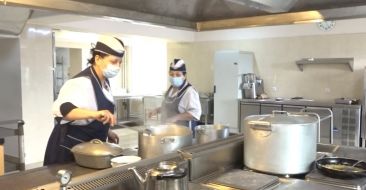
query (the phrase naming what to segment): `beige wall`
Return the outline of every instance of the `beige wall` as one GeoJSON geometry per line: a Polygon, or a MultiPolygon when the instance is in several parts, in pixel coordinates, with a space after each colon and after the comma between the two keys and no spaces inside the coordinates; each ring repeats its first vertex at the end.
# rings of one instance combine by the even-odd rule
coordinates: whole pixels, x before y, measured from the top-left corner
{"type": "Polygon", "coordinates": [[[180,43],[168,43],[168,61],[176,57],[183,58],[186,62],[188,69],[188,77],[192,84],[201,92],[211,92],[213,88],[213,59],[215,51],[227,49],[235,49],[254,52],[255,54],[257,74],[264,79],[265,91],[272,97],[289,97],[300,96],[320,100],[331,100],[338,97],[350,97],[361,98],[363,86],[363,69],[366,64],[366,34],[343,34],[339,35],[306,36],[282,38],[252,39],[244,40],[180,43]],[[355,71],[351,72],[346,65],[318,65],[304,66],[304,72],[301,72],[296,66],[295,61],[307,57],[325,58],[336,57],[354,57],[355,61],[354,63],[355,71]]]}
{"type": "Polygon", "coordinates": [[[82,55],[82,51],[81,49],[71,48],[69,49],[70,57],[70,65],[68,69],[68,74],[70,79],[71,78],[77,74],[81,71],[82,71],[82,62],[83,64],[82,55]]]}

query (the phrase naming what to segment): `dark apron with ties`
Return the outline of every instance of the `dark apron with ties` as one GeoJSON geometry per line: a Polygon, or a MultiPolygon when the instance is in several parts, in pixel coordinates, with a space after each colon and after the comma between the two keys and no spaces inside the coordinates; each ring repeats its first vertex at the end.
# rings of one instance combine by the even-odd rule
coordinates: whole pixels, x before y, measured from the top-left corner
{"type": "MultiPolygon", "coordinates": [[[[182,98],[186,91],[191,85],[189,82],[184,88],[183,85],[186,83],[184,82],[182,86],[182,87],[179,88],[182,88],[178,93],[176,97],[169,97],[168,95],[170,91],[174,87],[170,86],[170,87],[167,92],[166,91],[165,97],[162,103],[162,116],[161,120],[163,124],[165,123],[167,119],[174,116],[175,115],[180,114],[179,109],[178,111],[179,104],[182,98]]],[[[194,130],[198,123],[194,120],[189,120],[191,121],[177,121],[175,122],[176,124],[185,126],[190,127],[193,133],[193,137],[195,134],[195,130],[194,130]]]]}
{"type": "MultiPolygon", "coordinates": [[[[71,122],[63,124],[60,123],[62,118],[55,118],[55,125],[50,137],[48,143],[46,150],[44,161],[44,165],[57,164],[66,163],[74,161],[74,157],[70,149],[74,146],[82,142],[86,142],[94,139],[98,139],[104,142],[106,141],[108,135],[109,125],[105,125],[101,122],[95,120],[87,125],[86,126],[74,125],[71,122]]],[[[87,77],[91,80],[93,87],[96,99],[97,105],[98,110],[108,110],[112,113],[114,113],[114,104],[107,99],[104,94],[100,85],[101,84],[93,68],[94,67],[89,67],[78,74],[73,78],[83,77],[87,77]]],[[[108,80],[105,81],[109,84],[108,80]]]]}

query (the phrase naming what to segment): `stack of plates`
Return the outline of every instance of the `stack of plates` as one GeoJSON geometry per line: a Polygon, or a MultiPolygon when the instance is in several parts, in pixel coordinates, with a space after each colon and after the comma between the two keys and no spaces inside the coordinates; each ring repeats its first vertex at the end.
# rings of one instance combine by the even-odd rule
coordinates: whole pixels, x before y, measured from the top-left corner
{"type": "Polygon", "coordinates": [[[117,167],[132,163],[136,162],[142,159],[140,158],[142,157],[134,156],[118,156],[120,157],[116,157],[112,159],[111,160],[111,166],[113,167],[117,167]]]}

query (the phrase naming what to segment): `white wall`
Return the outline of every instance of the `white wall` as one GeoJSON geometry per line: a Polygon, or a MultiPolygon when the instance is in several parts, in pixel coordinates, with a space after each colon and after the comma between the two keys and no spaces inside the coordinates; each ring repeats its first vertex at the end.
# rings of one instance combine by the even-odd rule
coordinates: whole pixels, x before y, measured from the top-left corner
{"type": "Polygon", "coordinates": [[[288,97],[301,96],[308,98],[325,101],[333,101],[334,98],[344,97],[361,98],[363,94],[363,69],[366,65],[366,19],[351,20],[337,21],[337,25],[333,30],[326,32],[319,30],[315,24],[306,24],[252,28],[231,30],[227,30],[197,33],[196,38],[197,42],[180,42],[168,44],[168,59],[179,57],[186,59],[190,80],[199,91],[208,92],[212,92],[213,88],[213,59],[215,51],[220,50],[240,50],[254,52],[256,61],[256,73],[264,79],[265,91],[272,97],[288,97]],[[295,66],[295,61],[306,57],[326,58],[349,57],[354,57],[355,60],[354,65],[355,71],[351,72],[346,65],[318,65],[304,66],[304,71],[302,72],[295,66]]]}
{"type": "MultiPolygon", "coordinates": [[[[21,86],[21,78],[20,71],[21,67],[20,60],[20,43],[18,38],[4,38],[0,37],[0,86],[1,90],[0,95],[0,121],[11,120],[17,120],[22,119],[22,109],[21,86]]],[[[5,140],[5,154],[14,157],[18,157],[18,142],[16,137],[6,137],[5,140]]],[[[8,125],[1,125],[1,127],[16,129],[18,124],[13,123],[8,125]]]]}
{"type": "Polygon", "coordinates": [[[48,139],[53,128],[53,117],[51,111],[53,100],[53,73],[52,69],[53,65],[53,57],[52,34],[50,29],[42,27],[32,26],[27,26],[22,33],[20,37],[21,49],[21,65],[22,87],[22,95],[23,117],[25,124],[25,137],[24,141],[25,149],[25,158],[26,168],[30,168],[36,166],[40,166],[41,162],[43,162],[44,154],[48,139]]]}
{"type": "MultiPolygon", "coordinates": [[[[144,94],[160,94],[167,89],[167,49],[167,40],[149,37],[137,36],[123,36],[113,35],[122,39],[125,45],[128,46],[128,55],[129,65],[128,69],[129,79],[130,93],[139,95],[144,94]]],[[[64,31],[56,32],[56,47],[73,48],[82,48],[82,64],[83,70],[86,66],[86,61],[90,56],[91,43],[96,43],[99,35],[98,34],[77,32],[64,31]]],[[[110,80],[112,89],[117,95],[125,91],[121,89],[122,83],[122,71],[115,77],[110,80]]]]}

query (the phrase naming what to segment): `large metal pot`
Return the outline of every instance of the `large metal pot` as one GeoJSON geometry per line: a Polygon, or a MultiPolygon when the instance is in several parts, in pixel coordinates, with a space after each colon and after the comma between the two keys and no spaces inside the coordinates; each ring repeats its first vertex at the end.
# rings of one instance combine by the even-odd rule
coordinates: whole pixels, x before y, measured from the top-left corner
{"type": "Polygon", "coordinates": [[[229,136],[229,128],[228,126],[220,125],[200,125],[195,128],[196,133],[196,139],[198,144],[201,144],[217,140],[217,139],[221,139],[226,138],[229,136]]]}
{"type": "Polygon", "coordinates": [[[102,169],[106,168],[111,167],[111,158],[121,155],[123,150],[122,148],[115,144],[114,144],[103,142],[98,139],[94,139],[89,142],[80,143],[80,144],[74,146],[70,151],[74,153],[75,160],[78,165],[90,168],[98,169],[102,169]]]}
{"type": "Polygon", "coordinates": [[[174,125],[159,125],[155,126],[150,126],[143,130],[139,131],[138,136],[138,144],[139,148],[138,151],[138,155],[143,158],[149,158],[172,152],[178,149],[192,144],[192,133],[190,129],[184,126],[174,125]]]}
{"type": "Polygon", "coordinates": [[[260,171],[270,173],[288,175],[301,174],[309,172],[313,163],[316,158],[316,150],[318,121],[317,117],[313,117],[314,114],[310,113],[297,113],[275,112],[271,115],[257,115],[245,117],[244,123],[244,164],[249,168],[260,171]]]}

